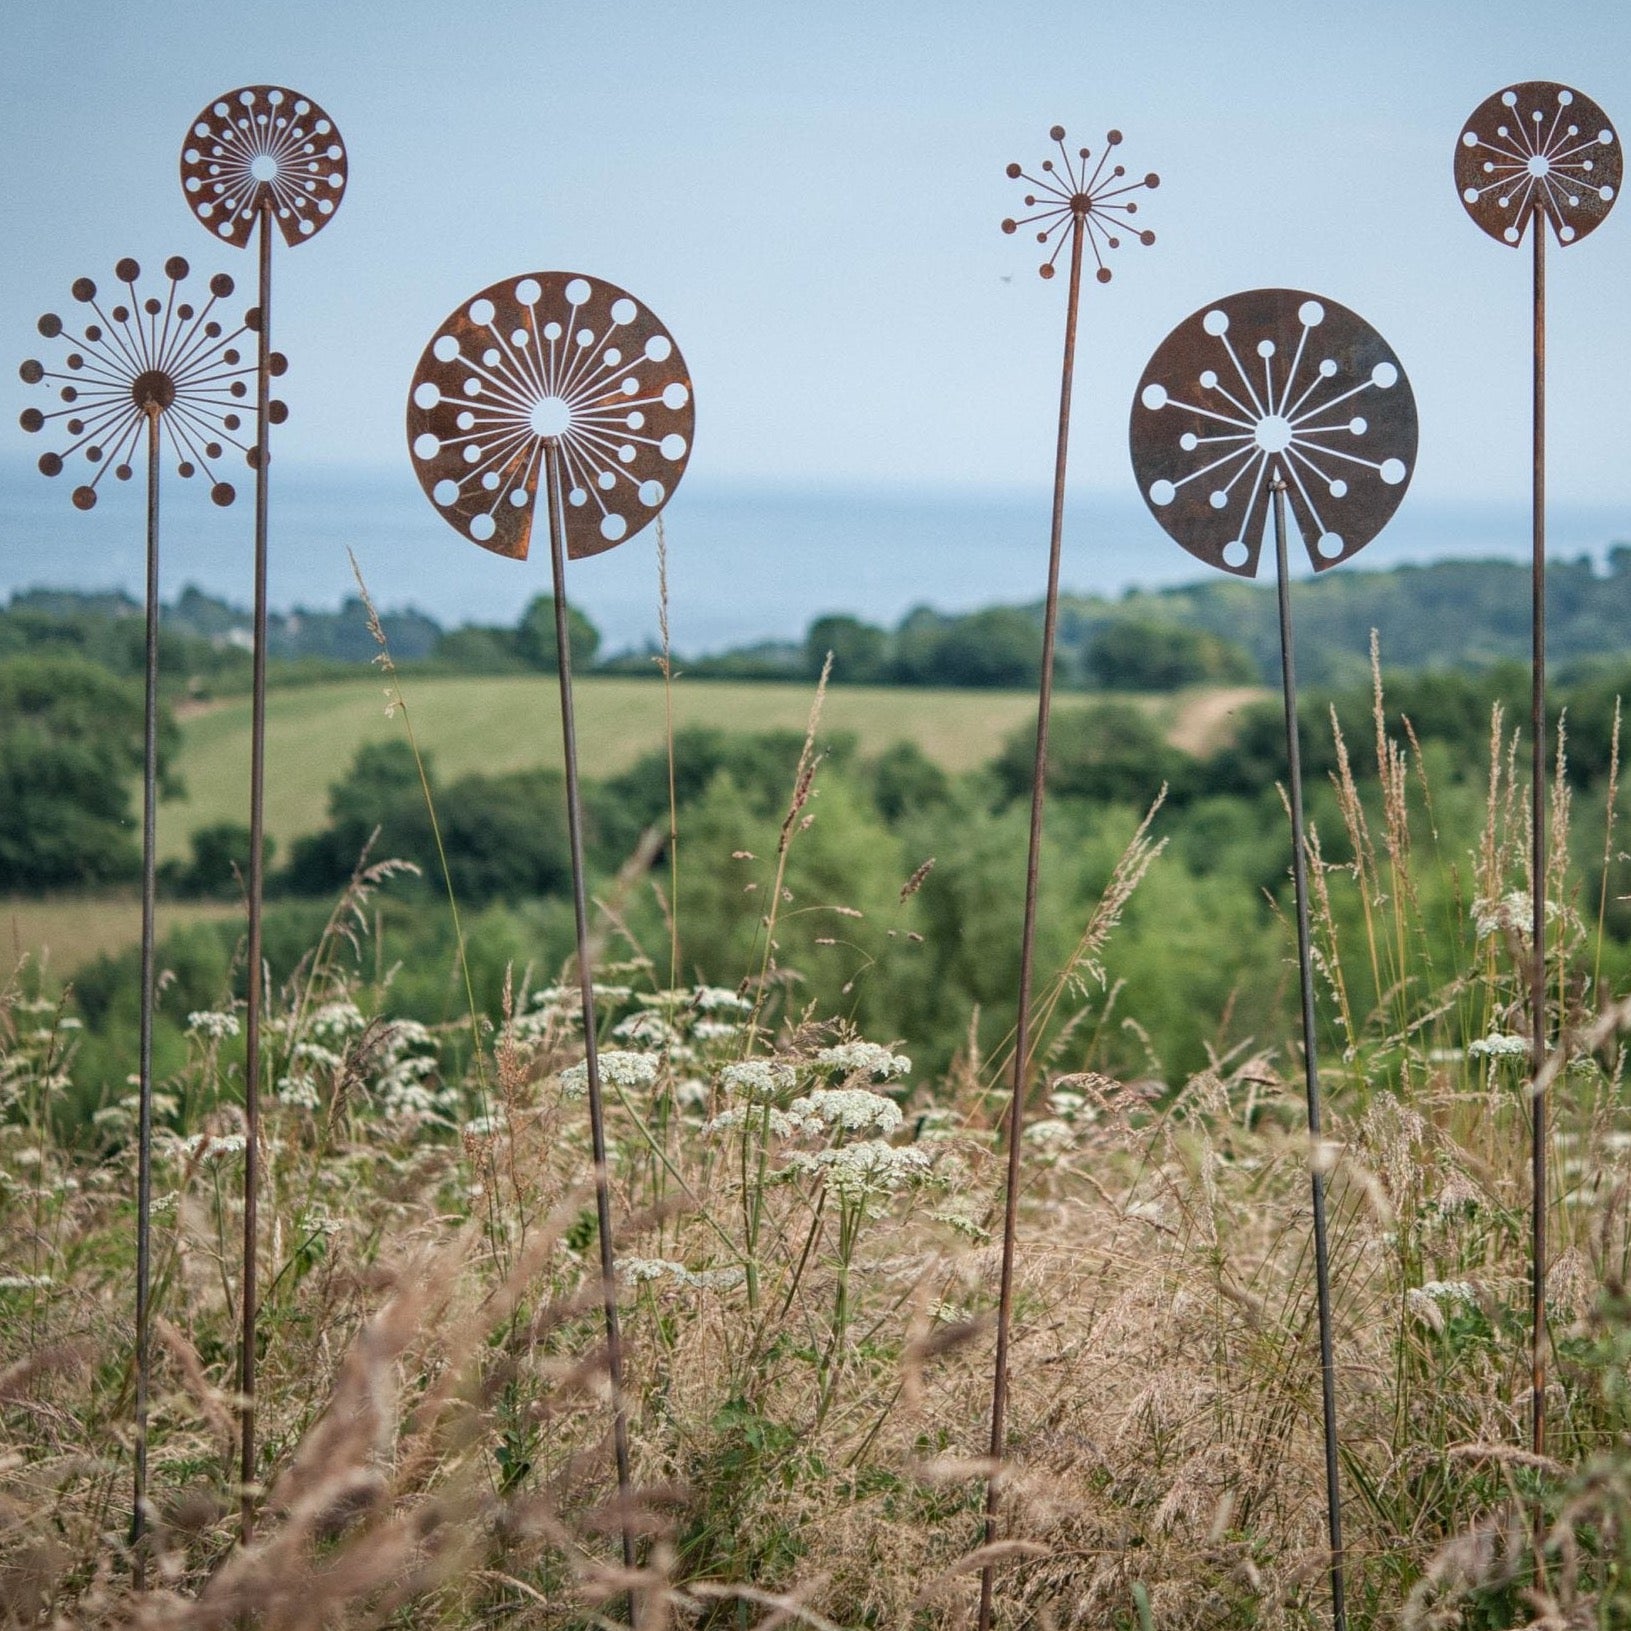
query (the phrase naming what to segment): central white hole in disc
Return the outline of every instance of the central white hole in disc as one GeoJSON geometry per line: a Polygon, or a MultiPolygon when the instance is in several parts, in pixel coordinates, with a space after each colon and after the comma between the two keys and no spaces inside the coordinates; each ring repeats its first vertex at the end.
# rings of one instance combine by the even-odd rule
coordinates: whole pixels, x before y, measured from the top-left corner
{"type": "Polygon", "coordinates": [[[538,399],[532,406],[529,417],[530,428],[535,435],[545,438],[553,438],[562,435],[570,428],[572,418],[570,406],[560,396],[550,395],[538,399]]]}
{"type": "Polygon", "coordinates": [[[278,178],[279,166],[276,158],[268,154],[258,154],[250,161],[249,172],[253,179],[260,183],[268,183],[278,178]]]}
{"type": "Polygon", "coordinates": [[[1276,454],[1282,452],[1292,441],[1295,433],[1289,419],[1277,414],[1266,416],[1256,425],[1254,435],[1258,446],[1267,453],[1276,454]]]}
{"type": "Polygon", "coordinates": [[[1527,161],[1527,170],[1532,177],[1542,178],[1548,175],[1550,170],[1550,163],[1546,156],[1537,154],[1530,157],[1527,161]]]}

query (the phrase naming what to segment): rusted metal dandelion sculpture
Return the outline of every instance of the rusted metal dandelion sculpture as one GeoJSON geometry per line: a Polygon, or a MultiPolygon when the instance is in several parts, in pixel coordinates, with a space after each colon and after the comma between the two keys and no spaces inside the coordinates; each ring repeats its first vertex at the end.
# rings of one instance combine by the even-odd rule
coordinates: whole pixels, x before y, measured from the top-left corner
{"type": "MultiPolygon", "coordinates": [[[[1030,1009],[1054,658],[1056,640],[1069,429],[1081,284],[1088,256],[1092,256],[1097,281],[1108,284],[1113,274],[1105,257],[1131,235],[1147,246],[1156,241],[1153,231],[1132,227],[1139,203],[1133,195],[1160,185],[1154,171],[1129,182],[1125,165],[1111,162],[1124,137],[1110,130],[1096,162],[1089,147],[1068,150],[1063,126],[1049,131],[1059,155],[1042,160],[1040,177],[1029,175],[1018,162],[1007,166],[1007,175],[1032,187],[1023,202],[1031,214],[1001,222],[1006,234],[1035,225],[1037,243],[1053,248],[1038,270],[1050,280],[1066,244],[1070,244],[1069,279],[1055,462],[1053,501],[1021,946],[1019,997],[1014,1042],[1014,1079],[1007,1125],[1008,1155],[985,1517],[985,1544],[997,1539],[998,1469],[1004,1455],[1021,1147],[1031,1050],[1030,1009]]],[[[979,1626],[988,1631],[993,1611],[994,1573],[989,1563],[982,1569],[979,1626]]]]}
{"type": "MultiPolygon", "coordinates": [[[[1577,91],[1552,82],[1524,82],[1488,97],[1465,123],[1454,153],[1456,187],[1469,216],[1487,235],[1514,248],[1530,233],[1532,257],[1532,444],[1531,951],[1530,986],[1532,1071],[1537,1084],[1547,1055],[1546,980],[1546,843],[1545,810],[1547,717],[1545,699],[1545,250],[1547,225],[1564,248],[1582,240],[1604,220],[1618,196],[1624,166],[1618,136],[1598,105],[1577,91]]],[[[1537,1085],[1531,1097],[1531,1444],[1536,1455],[1546,1450],[1547,1104],[1537,1085]]]]}
{"type": "MultiPolygon", "coordinates": [[[[154,1000],[157,669],[160,469],[167,449],[178,477],[203,476],[216,506],[231,506],[237,494],[221,472],[234,454],[254,463],[254,445],[243,424],[254,366],[242,357],[256,317],[233,318],[221,304],[234,293],[233,279],[223,273],[210,278],[207,297],[195,305],[181,287],[191,273],[187,261],[174,256],[163,266],[168,288],[163,294],[139,294],[140,265],[127,257],[114,269],[121,291],[109,302],[88,277],[72,284],[73,299],[88,310],[77,323],[50,312],[39,319],[39,333],[54,346],[50,360],[25,360],[19,371],[24,382],[47,390],[63,406],[22,412],[22,429],[49,437],[55,445],[37,460],[43,474],[57,478],[82,459],[90,476],[70,494],[76,509],[92,510],[110,472],[115,482],[128,482],[145,467],[147,508],[144,749],[142,795],[142,896],[139,1047],[132,1549],[138,1582],[144,1577],[146,1516],[151,1256],[152,1033],[154,1000]]],[[[267,403],[272,417],[282,417],[281,403],[267,403]]]]}
{"type": "Polygon", "coordinates": [[[651,311],[615,285],[571,272],[537,272],[495,283],[460,305],[438,329],[415,369],[407,413],[407,434],[416,474],[432,505],[464,536],[499,555],[526,560],[539,490],[543,489],[549,531],[577,954],[594,1167],[603,1297],[625,1564],[634,1566],[629,1462],[610,1197],[587,910],[565,563],[614,548],[657,517],[684,472],[692,444],[694,411],[689,373],[671,336],[651,311]]]}
{"type": "Polygon", "coordinates": [[[183,190],[195,217],[218,239],[243,249],[258,232],[259,301],[254,466],[256,470],[249,877],[248,882],[244,1215],[239,1386],[241,1417],[241,1532],[246,1541],[252,1532],[257,1471],[254,1406],[258,1311],[257,1264],[262,982],[262,909],[264,885],[264,789],[269,467],[269,426],[279,421],[270,399],[270,380],[280,369],[270,346],[272,299],[272,235],[275,226],[290,247],[308,240],[327,224],[341,200],[348,176],[348,156],[332,119],[313,101],[283,87],[262,85],[238,88],[211,102],[192,122],[183,146],[180,167],[183,190]]]}
{"type": "Polygon", "coordinates": [[[1333,1344],[1303,802],[1288,562],[1288,507],[1316,573],[1349,559],[1377,535],[1396,511],[1414,470],[1419,427],[1413,393],[1394,352],[1370,324],[1335,302],[1293,289],[1247,291],[1216,302],[1186,318],[1157,348],[1140,382],[1131,415],[1131,454],[1139,489],[1162,528],[1190,553],[1225,572],[1255,577],[1272,520],[1279,617],[1311,1176],[1333,1617],[1338,1631],[1346,1625],[1333,1344]]]}

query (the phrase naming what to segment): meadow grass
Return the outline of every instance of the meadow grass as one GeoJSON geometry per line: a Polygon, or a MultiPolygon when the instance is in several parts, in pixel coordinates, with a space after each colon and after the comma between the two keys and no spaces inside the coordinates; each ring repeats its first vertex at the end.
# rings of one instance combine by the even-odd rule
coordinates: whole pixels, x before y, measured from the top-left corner
{"type": "MultiPolygon", "coordinates": [[[[35,897],[0,896],[0,968],[8,971],[25,957],[63,979],[100,955],[119,952],[140,941],[141,907],[139,895],[127,892],[35,897]]],[[[199,922],[223,921],[241,914],[241,907],[225,902],[159,901],[156,924],[158,937],[199,922]]]]}
{"type": "MultiPolygon", "coordinates": [[[[768,822],[742,910],[759,937],[719,985],[670,989],[666,946],[638,948],[622,929],[632,869],[600,899],[598,981],[636,1501],[616,1507],[574,983],[516,982],[474,1072],[467,1037],[380,1014],[388,981],[366,938],[381,868],[360,872],[322,939],[272,1004],[263,1226],[262,1517],[253,1546],[234,1546],[231,1391],[241,1139],[235,1009],[194,1016],[189,1065],[160,1089],[151,1580],[133,1594],[122,1540],[129,1475],[130,1101],[107,1106],[89,1137],[63,1138],[51,1114],[75,1039],[72,1013],[14,980],[0,1006],[0,1620],[16,1626],[295,1629],[372,1626],[953,1628],[970,1625],[982,1562],[996,1564],[999,1626],[1158,1631],[1300,1631],[1326,1623],[1321,1435],[1299,1056],[1286,1037],[1218,1035],[1209,1067],[1180,1082],[1106,1075],[1093,1040],[1115,1001],[1115,921],[1159,851],[1158,824],[1134,843],[1066,963],[1041,984],[1036,1100],[1026,1133],[1008,1446],[999,1470],[984,1461],[1001,1180],[1002,1059],[965,1049],[942,1080],[921,1081],[887,1037],[862,1038],[799,1006],[796,966],[813,944],[782,888],[821,774],[808,736],[784,818],[768,822]],[[1001,1473],[1001,1541],[981,1550],[984,1477],[1001,1473]],[[638,1570],[616,1562],[624,1519],[640,1533],[638,1570]]],[[[1527,813],[1515,740],[1495,718],[1483,835],[1466,855],[1440,847],[1425,768],[1378,707],[1375,750],[1350,743],[1336,776],[1342,829],[1311,840],[1325,1025],[1330,1197],[1351,1623],[1355,1631],[1617,1627],[1631,1617],[1631,1130],[1620,1042],[1631,1008],[1592,984],[1601,908],[1567,873],[1568,798],[1554,799],[1553,1275],[1550,1456],[1527,1454],[1525,959],[1527,813]]]]}

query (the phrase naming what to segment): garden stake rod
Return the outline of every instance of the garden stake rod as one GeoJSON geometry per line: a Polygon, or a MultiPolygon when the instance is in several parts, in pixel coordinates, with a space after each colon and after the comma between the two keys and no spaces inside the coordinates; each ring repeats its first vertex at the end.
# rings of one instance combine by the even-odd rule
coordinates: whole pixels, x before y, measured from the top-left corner
{"type": "Polygon", "coordinates": [[[581,809],[565,576],[565,540],[561,486],[561,451],[553,436],[544,443],[559,686],[578,975],[585,1042],[585,1062],[592,1145],[604,1319],[613,1410],[614,1451],[619,1493],[623,1560],[629,1571],[636,1566],[630,1505],[631,1489],[622,1347],[616,1295],[616,1275],[610,1194],[587,909],[581,809]]]}
{"type": "Polygon", "coordinates": [[[1131,457],[1142,495],[1164,529],[1189,552],[1223,571],[1254,577],[1270,522],[1273,528],[1283,686],[1318,1315],[1332,1625],[1345,1631],[1346,1621],[1334,1349],[1302,779],[1289,578],[1287,510],[1294,516],[1316,573],[1349,558],[1377,535],[1399,506],[1414,466],[1418,429],[1413,393],[1393,351],[1376,331],[1347,308],[1297,290],[1269,289],[1236,294],[1193,313],[1158,346],[1140,381],[1130,424],[1131,457]]]}
{"type": "Polygon", "coordinates": [[[624,1565],[636,1567],[622,1346],[587,901],[565,562],[609,550],[656,518],[683,473],[691,447],[694,413],[688,373],[673,339],[649,310],[616,286],[578,274],[539,271],[491,285],[453,311],[425,349],[411,387],[406,429],[418,479],[433,505],[461,534],[500,555],[526,560],[540,482],[544,487],[550,546],[574,913],[600,1253],[600,1266],[624,1565]]]}
{"type": "Polygon", "coordinates": [[[1276,572],[1289,788],[1292,859],[1297,928],[1300,1000],[1308,1130],[1312,1154],[1310,1168],[1318,1324],[1321,1365],[1323,1427],[1333,1624],[1340,1631],[1346,1626],[1345,1591],[1328,1245],[1321,1145],[1322,1123],[1318,1069],[1302,779],[1285,517],[1286,479],[1278,464],[1270,480],[1276,553],[1276,572]]]}
{"type": "Polygon", "coordinates": [[[1527,230],[1532,238],[1532,394],[1531,935],[1529,978],[1531,1042],[1531,1449],[1540,1456],[1546,1446],[1548,1117],[1546,1095],[1540,1083],[1547,1056],[1549,1027],[1546,1012],[1547,863],[1546,822],[1547,773],[1545,518],[1546,279],[1545,242],[1548,222],[1565,249],[1599,226],[1617,197],[1624,167],[1617,134],[1593,100],[1559,83],[1536,81],[1513,85],[1488,97],[1467,120],[1455,150],[1454,175],[1462,203],[1479,228],[1498,241],[1517,248],[1527,230]]]}
{"type": "Polygon", "coordinates": [[[204,108],[190,126],[181,157],[181,181],[194,215],[216,236],[242,249],[258,234],[259,303],[253,324],[257,329],[254,552],[250,830],[247,897],[244,1113],[245,1127],[240,1348],[238,1378],[240,1418],[240,1540],[251,1539],[258,1488],[255,1410],[258,1309],[257,1263],[260,1105],[264,987],[263,949],[265,736],[270,427],[286,416],[270,395],[270,381],[286,364],[270,347],[272,303],[272,230],[275,223],[290,246],[311,237],[332,217],[347,179],[347,155],[331,119],[310,100],[282,87],[262,85],[233,89],[204,108]]]}
{"type": "MultiPolygon", "coordinates": [[[[1063,126],[1050,131],[1061,158],[1044,160],[1041,179],[1029,177],[1017,163],[1007,167],[1010,179],[1024,179],[1037,190],[1024,199],[1035,214],[1002,222],[1005,233],[1039,221],[1038,242],[1059,238],[1039,274],[1050,279],[1068,236],[1071,250],[1054,478],[1054,484],[1020,954],[1019,997],[1014,1040],[1014,1074],[1008,1122],[1003,1234],[983,1542],[989,1547],[996,1539],[1000,1468],[1005,1446],[1012,1311],[1012,1286],[1021,1167],[1021,1142],[1030,1050],[1030,1010],[1062,544],[1070,414],[1084,251],[1090,247],[1097,264],[1097,281],[1109,282],[1112,274],[1100,251],[1116,249],[1138,206],[1127,194],[1160,185],[1153,171],[1140,181],[1126,182],[1124,165],[1106,166],[1122,135],[1112,130],[1095,168],[1089,170],[1090,149],[1082,148],[1073,157],[1065,147],[1063,126]]],[[[990,1631],[995,1576],[990,1563],[981,1568],[980,1631],[990,1631]]],[[[1153,243],[1154,233],[1146,230],[1136,234],[1145,245],[1153,243]]]]}
{"type": "Polygon", "coordinates": [[[150,1377],[152,1040],[155,993],[156,816],[161,453],[167,441],[183,479],[203,470],[217,506],[231,505],[236,491],[212,469],[229,443],[253,462],[253,450],[235,438],[242,421],[234,409],[247,394],[246,367],[236,347],[252,320],[228,333],[216,312],[217,302],[234,292],[231,278],[219,274],[210,281],[210,298],[199,310],[184,298],[180,285],[190,273],[185,259],[172,256],[163,269],[170,284],[166,297],[137,295],[140,266],[131,258],[119,261],[115,274],[128,293],[105,310],[92,279],[81,278],[72,285],[73,296],[96,318],[72,333],[54,312],[39,319],[40,334],[70,346],[59,370],[30,359],[19,370],[25,384],[46,386],[66,405],[57,411],[25,410],[20,423],[29,432],[62,429],[72,440],[63,452],[49,451],[37,461],[43,474],[57,476],[78,452],[96,469],[92,481],[73,490],[72,503],[83,512],[96,506],[100,483],[111,469],[116,482],[133,479],[132,457],[144,439],[147,478],[139,1051],[137,1129],[137,1188],[131,1546],[133,1576],[138,1589],[145,1585],[150,1377]]]}

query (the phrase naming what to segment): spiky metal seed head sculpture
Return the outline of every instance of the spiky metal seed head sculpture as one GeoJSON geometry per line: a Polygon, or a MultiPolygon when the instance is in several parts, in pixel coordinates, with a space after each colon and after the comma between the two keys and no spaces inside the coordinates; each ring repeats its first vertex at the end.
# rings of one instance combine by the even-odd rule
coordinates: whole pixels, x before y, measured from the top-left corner
{"type": "MultiPolygon", "coordinates": [[[[216,308],[234,293],[233,278],[223,273],[209,279],[209,298],[198,308],[182,296],[181,285],[191,272],[187,261],[178,255],[165,262],[166,294],[141,297],[136,286],[142,270],[134,259],[120,259],[114,272],[127,294],[107,307],[90,277],[76,280],[70,292],[95,317],[76,331],[54,311],[39,318],[39,334],[67,346],[59,364],[27,359],[18,370],[24,383],[50,388],[65,406],[48,412],[32,407],[21,413],[21,428],[35,434],[60,429],[70,440],[38,458],[38,467],[45,476],[59,476],[77,454],[95,469],[91,479],[73,489],[72,502],[83,511],[95,507],[101,482],[111,469],[116,480],[129,481],[133,474],[132,455],[150,415],[155,415],[179,477],[205,476],[216,505],[231,505],[237,492],[215,469],[233,447],[252,468],[256,461],[252,434],[244,433],[244,414],[252,414],[251,383],[257,366],[238,349],[241,338],[258,327],[258,313],[252,309],[230,329],[216,308]]],[[[287,416],[284,403],[271,403],[271,418],[280,422],[287,416]]],[[[285,360],[274,353],[273,373],[285,372],[285,360]]]]}
{"type": "Polygon", "coordinates": [[[1095,259],[1097,281],[1107,284],[1113,275],[1102,253],[1120,248],[1123,235],[1131,235],[1147,246],[1156,242],[1153,230],[1135,228],[1131,220],[1138,212],[1138,202],[1127,195],[1160,186],[1160,177],[1152,171],[1137,181],[1125,182],[1126,167],[1118,163],[1105,170],[1112,153],[1124,141],[1120,131],[1110,130],[1096,165],[1089,171],[1090,149],[1083,146],[1073,156],[1064,144],[1065,127],[1055,125],[1049,135],[1059,149],[1059,163],[1050,157],[1041,163],[1042,178],[1030,177],[1018,163],[1009,163],[1006,174],[1012,179],[1024,179],[1036,190],[1024,198],[1024,204],[1036,213],[1002,221],[1003,232],[1013,234],[1022,226],[1044,223],[1035,234],[1038,244],[1046,245],[1057,236],[1052,252],[1039,268],[1041,277],[1051,279],[1055,274],[1055,263],[1071,235],[1065,229],[1078,219],[1084,223],[1087,239],[1095,259]]]}

